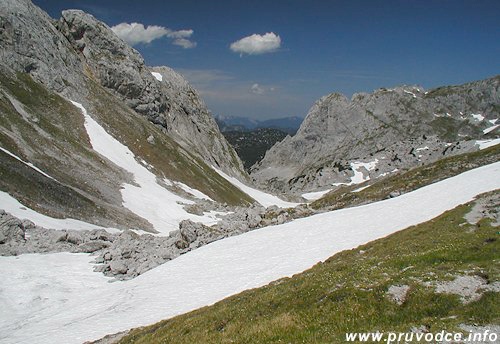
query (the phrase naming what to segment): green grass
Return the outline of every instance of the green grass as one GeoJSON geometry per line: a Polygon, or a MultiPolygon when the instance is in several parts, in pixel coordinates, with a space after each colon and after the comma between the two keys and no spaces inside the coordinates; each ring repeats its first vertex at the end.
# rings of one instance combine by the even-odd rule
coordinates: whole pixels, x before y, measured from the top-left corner
{"type": "Polygon", "coordinates": [[[228,298],[213,305],[146,327],[134,330],[118,343],[124,344],[129,343],[337,343],[344,342],[346,332],[383,331],[409,332],[412,326],[426,325],[431,333],[442,330],[459,331],[458,324],[500,324],[500,299],[498,293],[486,292],[480,300],[464,305],[456,295],[436,294],[432,287],[425,287],[422,282],[450,280],[454,275],[475,274],[485,277],[492,283],[499,280],[500,272],[498,261],[500,245],[498,228],[492,227],[489,220],[483,220],[477,225],[466,224],[463,217],[471,208],[471,204],[458,207],[431,221],[404,230],[349,251],[342,252],[300,274],[279,280],[261,288],[250,290],[228,298]],[[405,284],[411,287],[406,300],[400,307],[385,297],[390,285],[405,284]]]}
{"type": "Polygon", "coordinates": [[[310,204],[313,209],[326,209],[330,210],[363,204],[380,200],[387,198],[393,192],[405,193],[480,166],[495,162],[500,160],[500,144],[480,151],[449,157],[428,165],[415,168],[406,172],[388,177],[376,182],[366,189],[359,192],[353,193],[352,190],[359,188],[361,185],[348,186],[342,187],[327,194],[322,198],[310,204]]]}

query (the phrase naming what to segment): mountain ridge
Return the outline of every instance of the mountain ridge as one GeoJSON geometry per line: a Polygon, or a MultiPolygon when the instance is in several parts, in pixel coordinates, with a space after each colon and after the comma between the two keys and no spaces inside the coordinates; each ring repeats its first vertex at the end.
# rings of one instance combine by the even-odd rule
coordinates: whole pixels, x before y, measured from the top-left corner
{"type": "Polygon", "coordinates": [[[396,169],[405,169],[438,159],[443,156],[477,149],[473,140],[497,137],[496,120],[500,121],[500,93],[499,89],[500,75],[491,78],[462,85],[441,87],[427,91],[417,86],[405,86],[388,89],[383,88],[370,93],[356,93],[349,99],[341,94],[333,93],[321,98],[313,105],[297,133],[272,147],[261,162],[252,168],[251,176],[269,188],[286,192],[312,191],[340,183],[349,183],[357,169],[350,164],[357,162],[374,163],[372,171],[368,166],[360,168],[363,178],[374,177],[386,174],[396,169]]]}

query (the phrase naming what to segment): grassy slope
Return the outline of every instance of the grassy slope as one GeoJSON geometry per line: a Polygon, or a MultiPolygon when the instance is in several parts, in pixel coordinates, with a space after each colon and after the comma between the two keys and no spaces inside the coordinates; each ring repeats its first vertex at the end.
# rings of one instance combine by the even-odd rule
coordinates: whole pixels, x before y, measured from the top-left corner
{"type": "Polygon", "coordinates": [[[280,280],[262,288],[247,291],[212,305],[148,327],[137,329],[119,342],[123,343],[322,343],[344,342],[346,332],[377,331],[396,331],[407,332],[414,326],[426,325],[432,333],[444,329],[451,331],[458,330],[458,324],[483,324],[500,323],[500,298],[498,293],[485,293],[481,299],[464,306],[456,295],[434,293],[433,288],[424,286],[420,281],[434,281],[451,280],[452,276],[464,274],[479,275],[486,278],[491,283],[499,280],[500,274],[498,255],[500,248],[498,228],[492,227],[489,220],[483,220],[477,225],[466,224],[463,217],[471,208],[471,204],[458,207],[429,222],[415,226],[349,251],[342,252],[298,275],[280,280]],[[405,302],[400,307],[387,299],[386,292],[390,285],[407,284],[411,289],[405,302]]]}
{"type": "Polygon", "coordinates": [[[343,208],[381,200],[389,197],[392,192],[405,193],[461,173],[468,170],[500,160],[500,145],[497,145],[480,151],[449,157],[428,165],[420,167],[376,181],[373,185],[359,192],[354,193],[350,191],[360,188],[361,185],[345,186],[331,192],[310,205],[315,209],[326,209],[330,210],[343,208]]]}
{"type": "MultiPolygon", "coordinates": [[[[71,217],[102,225],[148,229],[150,224],[121,206],[119,190],[122,182],[133,182],[120,169],[103,159],[91,148],[80,110],[58,95],[47,90],[41,85],[33,81],[28,74],[20,73],[15,74],[0,70],[0,145],[54,177],[58,182],[43,176],[5,153],[0,152],[0,190],[8,192],[23,203],[39,212],[55,217],[71,217]],[[20,114],[9,100],[9,96],[21,103],[26,113],[20,114]]],[[[215,200],[232,204],[249,204],[252,199],[221,177],[203,162],[184,150],[143,117],[134,113],[99,86],[89,81],[92,114],[114,136],[126,144],[138,155],[144,155],[144,159],[155,166],[157,173],[175,181],[181,181],[204,192],[215,200]],[[146,138],[153,133],[157,141],[155,145],[147,143],[146,138]]]]}
{"type": "Polygon", "coordinates": [[[116,219],[119,224],[139,227],[147,225],[143,220],[126,211],[121,211],[111,204],[106,207],[99,207],[97,199],[103,198],[99,189],[93,183],[85,183],[78,177],[82,171],[96,176],[109,175],[109,185],[117,190],[120,186],[118,181],[113,182],[120,174],[116,168],[106,162],[102,162],[100,156],[92,150],[83,125],[83,118],[78,109],[56,94],[48,91],[25,74],[20,73],[16,75],[8,73],[0,72],[0,145],[27,161],[31,162],[55,178],[58,182],[43,176],[5,153],[0,152],[0,189],[8,192],[23,203],[38,211],[54,217],[73,217],[96,223],[106,224],[105,219],[115,219],[107,224],[115,223],[116,219]],[[14,107],[8,98],[8,94],[19,102],[27,113],[22,115],[14,107]],[[61,164],[66,164],[66,168],[61,168],[61,164]],[[30,152],[28,157],[23,153],[30,152]]]}

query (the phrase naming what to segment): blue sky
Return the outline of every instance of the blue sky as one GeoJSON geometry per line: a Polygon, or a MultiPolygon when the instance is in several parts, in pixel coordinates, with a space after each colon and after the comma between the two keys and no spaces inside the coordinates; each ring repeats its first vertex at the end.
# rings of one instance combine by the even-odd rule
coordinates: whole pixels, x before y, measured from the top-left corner
{"type": "Polygon", "coordinates": [[[183,74],[198,89],[212,113],[229,116],[243,116],[259,119],[293,116],[304,116],[316,99],[332,92],[339,92],[349,96],[357,92],[370,92],[377,88],[408,84],[416,84],[428,88],[483,79],[500,73],[500,0],[436,0],[338,1],[334,0],[200,1],[185,0],[163,1],[70,0],[66,1],[34,0],[35,3],[55,18],[59,18],[61,9],[78,8],[90,13],[112,27],[122,23],[139,23],[145,26],[155,25],[163,28],[163,36],[148,43],[137,43],[133,46],[142,53],[148,65],[168,65],[183,74]],[[231,48],[233,43],[255,34],[263,36],[270,32],[270,46],[263,46],[260,54],[248,54],[247,45],[260,38],[255,36],[231,48]]]}

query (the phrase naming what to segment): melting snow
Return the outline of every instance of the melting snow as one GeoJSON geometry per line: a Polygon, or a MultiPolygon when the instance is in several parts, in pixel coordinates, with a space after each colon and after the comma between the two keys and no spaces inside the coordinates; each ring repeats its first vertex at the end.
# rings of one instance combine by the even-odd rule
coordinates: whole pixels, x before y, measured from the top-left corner
{"type": "Polygon", "coordinates": [[[375,169],[377,164],[380,160],[376,159],[374,161],[368,162],[367,163],[361,162],[351,162],[350,164],[352,171],[353,169],[354,174],[351,178],[351,181],[348,183],[332,183],[333,186],[347,185],[348,186],[358,184],[360,184],[371,179],[370,178],[369,176],[364,177],[363,171],[358,169],[360,168],[364,168],[368,171],[371,171],[375,169]]]}
{"type": "Polygon", "coordinates": [[[85,127],[89,136],[93,149],[105,157],[118,166],[133,174],[136,185],[127,184],[123,184],[121,191],[123,199],[123,205],[138,215],[148,220],[158,232],[165,234],[178,229],[179,222],[185,219],[190,219],[194,221],[210,225],[219,221],[212,215],[199,216],[188,213],[183,208],[183,204],[193,204],[193,202],[176,195],[157,183],[157,176],[151,172],[137,161],[134,155],[129,149],[106,132],[104,128],[88,115],[85,108],[81,104],[72,101],[73,104],[81,110],[85,118],[85,127]]]}
{"type": "Polygon", "coordinates": [[[475,142],[478,145],[480,150],[484,149],[500,144],[500,138],[496,138],[498,139],[484,140],[479,140],[475,142]]]}
{"type": "MultiPolygon", "coordinates": [[[[0,208],[20,219],[27,219],[42,227],[61,230],[63,229],[88,230],[103,228],[102,226],[98,226],[88,223],[70,218],[62,219],[57,219],[44,215],[33,210],[22,204],[13,197],[8,194],[8,193],[0,191],[0,208]]],[[[113,229],[109,229],[109,231],[114,231],[113,229]]]]}
{"type": "Polygon", "coordinates": [[[213,201],[211,198],[200,191],[192,188],[187,185],[180,182],[175,182],[175,186],[176,185],[186,192],[199,199],[203,199],[211,201],[213,201]]]}
{"type": "Polygon", "coordinates": [[[275,205],[281,208],[286,208],[295,207],[301,203],[294,203],[285,201],[275,196],[256,189],[250,187],[244,184],[237,179],[228,175],[223,172],[212,166],[213,169],[220,175],[232,184],[251,197],[263,206],[267,207],[275,205]]]}
{"type": "Polygon", "coordinates": [[[380,174],[377,178],[383,177],[392,173],[394,173],[398,171],[397,167],[396,169],[393,170],[389,172],[387,172],[380,174]]]}
{"type": "Polygon", "coordinates": [[[480,121],[480,122],[484,120],[486,118],[483,115],[479,114],[471,114],[472,117],[478,121],[480,121]]]}
{"type": "Polygon", "coordinates": [[[500,125],[494,125],[494,126],[484,129],[483,132],[485,134],[487,134],[491,132],[500,126],[500,125]]]}
{"type": "Polygon", "coordinates": [[[366,169],[367,171],[371,171],[374,170],[378,162],[378,158],[373,161],[369,162],[366,163],[362,162],[353,162],[352,161],[351,166],[354,172],[354,175],[351,179],[351,181],[349,185],[362,183],[370,179],[370,177],[368,176],[364,177],[363,171],[357,170],[362,167],[366,169]]]}
{"type": "Polygon", "coordinates": [[[385,236],[413,225],[432,219],[446,211],[471,200],[478,194],[500,188],[500,161],[430,185],[398,197],[366,205],[320,214],[281,225],[263,228],[211,243],[168,262],[130,281],[110,283],[103,275],[92,271],[91,255],[65,253],[37,255],[23,255],[16,257],[0,257],[0,341],[7,343],[80,343],[131,328],[145,325],[208,305],[241,291],[265,285],[274,280],[301,272],[336,253],[385,236]]]}
{"type": "Polygon", "coordinates": [[[368,185],[361,187],[352,191],[353,193],[357,193],[361,191],[370,187],[372,185],[368,185]]]}
{"type": "Polygon", "coordinates": [[[409,94],[413,96],[413,98],[417,98],[417,96],[412,92],[405,90],[403,90],[403,92],[409,94]]]}
{"type": "Polygon", "coordinates": [[[151,72],[151,73],[157,80],[161,82],[163,78],[162,74],[161,74],[157,72],[151,72]]]}
{"type": "Polygon", "coordinates": [[[305,193],[301,195],[304,198],[309,201],[313,201],[319,199],[332,190],[333,189],[328,189],[326,190],[314,192],[305,193]]]}
{"type": "Polygon", "coordinates": [[[31,163],[27,162],[23,160],[19,157],[11,152],[4,148],[0,147],[0,150],[14,158],[31,168],[41,174],[48,178],[53,179],[51,180],[57,181],[56,179],[44,172],[35,166],[31,163]]]}

